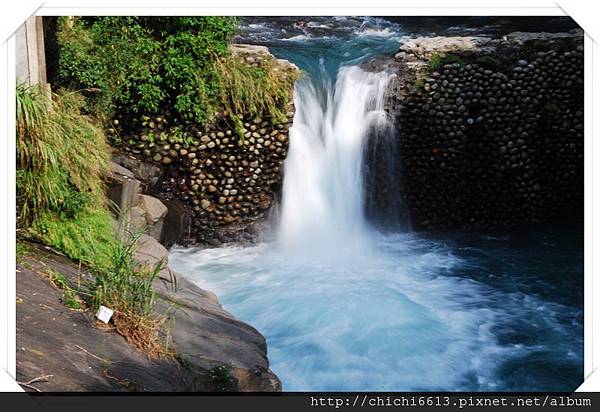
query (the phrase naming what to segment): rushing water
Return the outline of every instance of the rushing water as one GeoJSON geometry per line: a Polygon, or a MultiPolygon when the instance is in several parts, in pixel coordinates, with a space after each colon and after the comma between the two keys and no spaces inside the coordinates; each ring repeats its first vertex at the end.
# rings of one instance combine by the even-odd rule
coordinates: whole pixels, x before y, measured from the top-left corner
{"type": "Polygon", "coordinates": [[[313,79],[306,77],[296,84],[295,100],[296,112],[290,135],[291,144],[285,164],[285,175],[279,231],[279,241],[295,254],[325,255],[329,257],[338,253],[358,253],[366,247],[363,241],[366,230],[364,215],[363,158],[364,144],[370,130],[381,128],[380,123],[388,123],[383,108],[383,98],[390,75],[383,73],[368,73],[355,66],[340,67],[335,87],[325,72],[321,77],[321,84],[315,84],[313,79]],[[341,243],[343,247],[330,247],[341,243]]]}
{"type": "MultiPolygon", "coordinates": [[[[583,334],[582,329],[582,230],[568,226],[530,227],[500,234],[452,233],[380,232],[365,218],[365,208],[371,207],[365,194],[365,144],[375,131],[387,130],[389,120],[382,111],[382,96],[391,75],[365,72],[356,65],[365,57],[394,51],[405,34],[400,24],[376,19],[323,18],[312,21],[272,20],[265,19],[246,22],[242,34],[246,40],[267,43],[275,54],[295,62],[308,74],[296,86],[295,100],[296,110],[285,167],[283,197],[273,240],[250,247],[236,246],[208,249],[174,249],[169,263],[204,288],[214,291],[228,310],[259,329],[267,338],[271,368],[282,379],[284,390],[574,390],[582,379],[583,334]]],[[[382,209],[393,215],[399,207],[395,197],[383,197],[382,209]]]]}

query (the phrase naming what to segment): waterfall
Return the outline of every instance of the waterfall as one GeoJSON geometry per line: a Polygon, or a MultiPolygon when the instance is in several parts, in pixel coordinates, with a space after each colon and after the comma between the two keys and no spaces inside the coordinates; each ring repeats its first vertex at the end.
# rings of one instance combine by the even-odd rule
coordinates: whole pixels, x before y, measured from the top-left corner
{"type": "Polygon", "coordinates": [[[384,95],[391,75],[383,72],[377,73],[366,72],[355,66],[341,66],[334,85],[322,65],[321,75],[316,78],[306,77],[297,82],[294,99],[296,110],[293,126],[290,130],[290,148],[285,162],[282,206],[278,236],[285,247],[310,249],[309,253],[330,252],[335,244],[349,253],[366,248],[367,228],[365,216],[365,186],[363,158],[365,151],[365,143],[371,131],[376,129],[381,130],[382,121],[387,118],[383,107],[384,95]]]}

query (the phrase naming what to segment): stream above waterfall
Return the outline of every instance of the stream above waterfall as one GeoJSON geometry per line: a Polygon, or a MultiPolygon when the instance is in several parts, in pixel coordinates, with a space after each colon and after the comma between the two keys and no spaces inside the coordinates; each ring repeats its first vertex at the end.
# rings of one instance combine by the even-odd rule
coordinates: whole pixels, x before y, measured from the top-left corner
{"type": "MultiPolygon", "coordinates": [[[[384,196],[385,223],[394,229],[384,231],[365,214],[367,204],[372,210],[364,184],[366,140],[377,130],[385,139],[390,127],[381,103],[390,74],[364,72],[358,65],[368,57],[396,52],[401,41],[412,34],[398,21],[370,18],[254,18],[243,21],[239,41],[267,45],[274,55],[297,64],[306,74],[296,83],[294,123],[290,131],[290,146],[284,167],[282,199],[265,241],[252,246],[233,245],[216,248],[173,248],[168,264],[202,287],[215,292],[226,309],[261,332],[266,337],[271,368],[281,379],[284,391],[573,391],[583,377],[583,229],[572,225],[541,225],[491,232],[410,232],[410,219],[397,195],[384,196]]],[[[470,32],[468,26],[453,26],[446,29],[454,33],[470,32]]],[[[391,160],[379,171],[397,168],[391,160]]],[[[491,24],[486,30],[499,30],[491,24]]]]}

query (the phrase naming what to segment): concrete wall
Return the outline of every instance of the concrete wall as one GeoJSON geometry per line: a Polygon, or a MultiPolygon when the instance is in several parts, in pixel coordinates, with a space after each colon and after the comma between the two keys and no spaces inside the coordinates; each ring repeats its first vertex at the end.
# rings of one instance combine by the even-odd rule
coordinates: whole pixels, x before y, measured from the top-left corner
{"type": "Polygon", "coordinates": [[[47,84],[44,43],[43,24],[42,16],[33,16],[28,18],[22,26],[15,32],[16,40],[16,74],[17,82],[24,82],[30,84],[47,84]]]}

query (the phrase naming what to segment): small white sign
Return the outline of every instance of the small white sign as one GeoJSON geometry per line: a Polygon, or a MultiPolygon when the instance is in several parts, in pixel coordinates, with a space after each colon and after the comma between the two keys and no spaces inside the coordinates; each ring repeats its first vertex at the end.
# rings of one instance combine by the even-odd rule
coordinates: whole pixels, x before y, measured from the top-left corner
{"type": "Polygon", "coordinates": [[[109,322],[114,312],[113,310],[108,308],[104,306],[100,306],[99,309],[96,314],[97,319],[98,319],[106,324],[109,322]]]}

